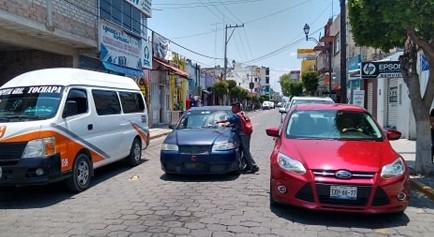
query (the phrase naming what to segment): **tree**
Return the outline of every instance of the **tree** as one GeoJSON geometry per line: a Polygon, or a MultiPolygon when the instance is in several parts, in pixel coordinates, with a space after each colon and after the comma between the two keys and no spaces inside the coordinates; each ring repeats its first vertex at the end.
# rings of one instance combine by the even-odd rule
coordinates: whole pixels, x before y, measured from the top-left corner
{"type": "Polygon", "coordinates": [[[231,102],[236,99],[238,98],[238,94],[241,88],[237,87],[237,82],[233,80],[226,80],[227,85],[230,99],[229,97],[229,102],[231,102]]]}
{"type": "Polygon", "coordinates": [[[405,82],[409,90],[409,95],[416,123],[417,136],[416,147],[416,172],[427,175],[434,172],[434,165],[432,164],[430,127],[429,118],[429,110],[432,104],[434,96],[434,26],[434,22],[432,18],[434,14],[434,0],[429,0],[349,0],[349,15],[355,42],[359,45],[380,48],[387,51],[396,47],[404,48],[404,52],[400,59],[401,71],[405,82]],[[420,82],[416,67],[417,59],[417,55],[419,51],[423,52],[431,66],[429,77],[426,89],[422,96],[420,82]]]}
{"type": "MultiPolygon", "coordinates": [[[[239,96],[239,100],[242,101],[248,99],[249,94],[249,90],[248,90],[244,88],[240,88],[239,96]]],[[[256,98],[256,97],[257,96],[253,97],[256,98]]]]}
{"type": "Polygon", "coordinates": [[[213,89],[212,87],[213,92],[216,96],[219,102],[219,104],[222,104],[222,100],[224,96],[228,94],[228,85],[226,82],[226,81],[221,80],[217,80],[214,82],[213,89]]]}
{"type": "Polygon", "coordinates": [[[229,94],[231,99],[231,103],[232,102],[236,100],[239,100],[240,99],[241,89],[243,89],[237,86],[234,87],[229,89],[229,94]]]}
{"type": "Polygon", "coordinates": [[[297,81],[291,81],[289,85],[289,96],[291,97],[295,96],[299,96],[303,95],[303,86],[301,82],[297,81]]]}
{"type": "Polygon", "coordinates": [[[288,97],[297,96],[301,96],[303,93],[303,88],[302,83],[296,80],[291,80],[289,74],[285,74],[280,77],[280,81],[279,82],[281,86],[282,93],[283,95],[288,97]]]}
{"type": "Polygon", "coordinates": [[[318,73],[314,71],[310,71],[308,72],[304,72],[302,75],[302,84],[308,95],[314,95],[318,87],[319,82],[318,81],[318,73]]]}
{"type": "Polygon", "coordinates": [[[283,74],[280,78],[279,82],[281,86],[281,90],[283,95],[286,96],[291,96],[290,91],[290,82],[291,80],[289,74],[283,74]]]}

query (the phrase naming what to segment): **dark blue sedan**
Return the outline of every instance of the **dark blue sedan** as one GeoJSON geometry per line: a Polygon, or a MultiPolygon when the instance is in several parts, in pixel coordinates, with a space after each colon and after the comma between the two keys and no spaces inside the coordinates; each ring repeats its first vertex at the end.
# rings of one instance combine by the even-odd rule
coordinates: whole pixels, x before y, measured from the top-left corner
{"type": "Polygon", "coordinates": [[[246,165],[241,152],[239,139],[232,128],[217,125],[217,121],[225,120],[232,114],[230,106],[208,106],[193,108],[184,114],[174,128],[173,132],[168,135],[162,146],[160,156],[162,170],[168,174],[196,175],[203,174],[223,174],[233,172],[237,172],[245,168],[246,165]]]}

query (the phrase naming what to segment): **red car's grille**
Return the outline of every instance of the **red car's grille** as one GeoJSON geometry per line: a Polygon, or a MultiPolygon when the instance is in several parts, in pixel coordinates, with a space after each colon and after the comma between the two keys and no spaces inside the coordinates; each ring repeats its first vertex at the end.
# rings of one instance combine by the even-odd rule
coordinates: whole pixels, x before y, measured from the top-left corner
{"type": "Polygon", "coordinates": [[[351,176],[347,178],[344,178],[338,177],[337,173],[341,170],[312,170],[313,174],[318,177],[332,177],[344,179],[370,179],[374,177],[375,173],[369,172],[360,172],[354,171],[356,172],[351,171],[347,171],[351,174],[351,176]]]}
{"type": "MultiPolygon", "coordinates": [[[[357,198],[354,200],[339,199],[335,199],[330,197],[330,192],[331,186],[335,185],[333,184],[316,183],[316,187],[318,195],[318,198],[321,204],[341,205],[354,206],[363,206],[367,205],[371,191],[372,187],[370,186],[347,185],[346,186],[350,186],[357,187],[357,198]]],[[[344,186],[344,185],[339,184],[339,186],[344,186]]]]}

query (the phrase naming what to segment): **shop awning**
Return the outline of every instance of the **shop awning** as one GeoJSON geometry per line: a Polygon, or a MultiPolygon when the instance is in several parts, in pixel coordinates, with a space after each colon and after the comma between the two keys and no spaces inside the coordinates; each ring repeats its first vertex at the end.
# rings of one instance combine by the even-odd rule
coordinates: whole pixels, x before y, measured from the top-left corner
{"type": "Polygon", "coordinates": [[[105,69],[120,73],[124,74],[127,76],[137,77],[139,78],[143,77],[144,73],[142,70],[140,70],[124,67],[110,63],[104,62],[102,62],[103,65],[105,69]]]}
{"type": "Polygon", "coordinates": [[[164,66],[169,69],[169,71],[179,76],[183,77],[188,78],[188,74],[180,69],[175,67],[176,66],[171,65],[168,63],[162,61],[156,58],[154,58],[155,61],[160,64],[164,66]]]}

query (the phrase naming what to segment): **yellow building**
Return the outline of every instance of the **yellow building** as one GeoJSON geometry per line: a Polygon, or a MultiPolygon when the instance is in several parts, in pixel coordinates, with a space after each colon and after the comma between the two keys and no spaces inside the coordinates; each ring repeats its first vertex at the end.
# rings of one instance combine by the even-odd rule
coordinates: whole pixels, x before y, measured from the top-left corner
{"type": "Polygon", "coordinates": [[[303,73],[311,71],[316,71],[316,60],[312,59],[304,59],[303,61],[302,59],[301,66],[301,75],[302,77],[303,73]]]}
{"type": "MultiPolygon", "coordinates": [[[[178,75],[173,74],[169,76],[169,88],[170,100],[169,107],[171,111],[175,111],[184,110],[186,107],[187,92],[188,84],[187,79],[178,75]]],[[[185,73],[186,65],[186,60],[178,54],[173,53],[173,58],[171,64],[185,73]]]]}

